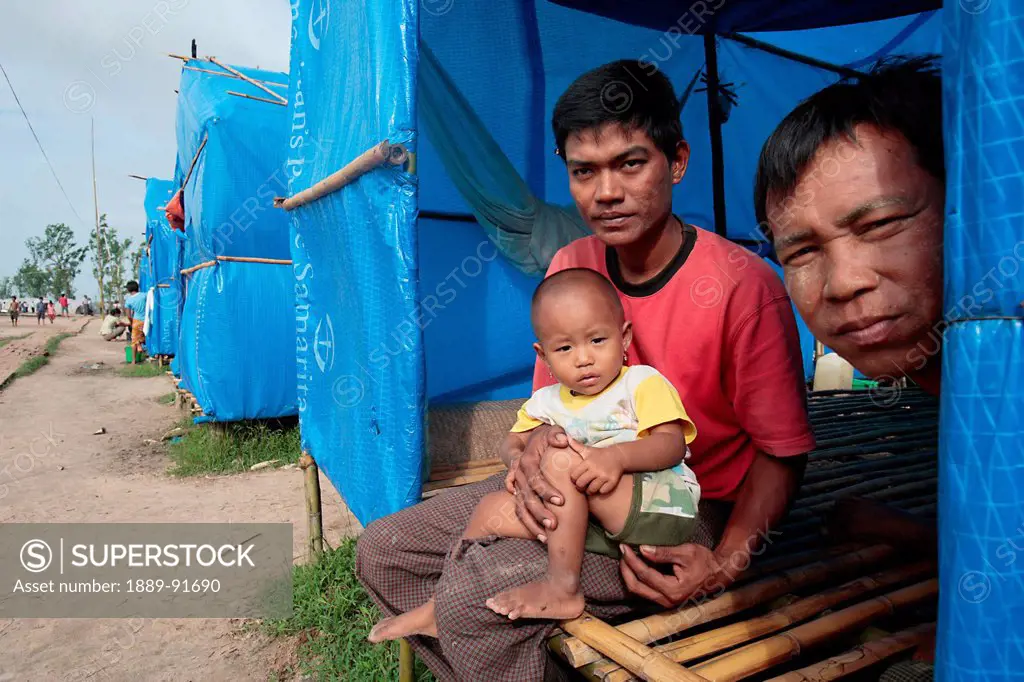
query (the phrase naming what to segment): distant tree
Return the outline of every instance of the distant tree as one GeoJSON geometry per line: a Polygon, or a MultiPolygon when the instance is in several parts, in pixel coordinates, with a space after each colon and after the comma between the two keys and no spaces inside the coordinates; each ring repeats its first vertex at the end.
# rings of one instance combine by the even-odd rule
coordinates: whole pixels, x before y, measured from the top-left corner
{"type": "Polygon", "coordinates": [[[131,271],[133,274],[133,278],[140,283],[142,279],[141,264],[143,255],[145,254],[146,246],[145,241],[139,245],[139,247],[132,254],[132,262],[131,271]]]}
{"type": "Polygon", "coordinates": [[[73,232],[65,223],[47,225],[43,236],[26,240],[26,244],[35,265],[47,273],[48,290],[56,297],[63,293],[74,296],[73,282],[79,272],[87,251],[86,247],[77,246],[73,232]]]}
{"type": "Polygon", "coordinates": [[[11,277],[0,277],[0,300],[8,299],[13,295],[18,293],[15,289],[11,277]]]}
{"type": "Polygon", "coordinates": [[[126,276],[130,266],[129,259],[133,241],[129,238],[121,239],[116,231],[107,224],[106,214],[100,217],[99,236],[94,232],[90,237],[88,249],[93,265],[93,274],[100,286],[100,301],[106,308],[110,308],[121,302],[127,280],[126,276]]]}
{"type": "Polygon", "coordinates": [[[26,258],[12,279],[13,286],[20,293],[34,298],[43,297],[51,290],[49,273],[30,260],[26,258]]]}

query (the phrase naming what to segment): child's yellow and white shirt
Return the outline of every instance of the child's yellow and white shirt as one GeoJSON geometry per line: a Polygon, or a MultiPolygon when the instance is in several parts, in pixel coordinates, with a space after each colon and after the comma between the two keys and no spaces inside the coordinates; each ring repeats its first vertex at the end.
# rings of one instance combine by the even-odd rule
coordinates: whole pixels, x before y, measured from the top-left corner
{"type": "MultiPolygon", "coordinates": [[[[568,436],[587,446],[605,447],[646,437],[652,427],[679,420],[682,424],[687,445],[696,437],[696,427],[688,416],[676,390],[662,374],[652,367],[644,365],[623,367],[618,377],[602,392],[592,396],[576,394],[561,384],[554,384],[537,390],[519,410],[517,421],[511,432],[525,432],[544,424],[561,426],[568,436]]],[[[685,463],[673,468],[673,471],[696,484],[696,477],[685,463]]]]}

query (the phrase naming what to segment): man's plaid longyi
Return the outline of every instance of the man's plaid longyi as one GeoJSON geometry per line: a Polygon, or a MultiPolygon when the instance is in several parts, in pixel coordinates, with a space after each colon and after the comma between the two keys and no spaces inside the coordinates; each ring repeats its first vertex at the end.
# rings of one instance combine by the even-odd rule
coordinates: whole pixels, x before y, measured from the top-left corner
{"type": "MultiPolygon", "coordinates": [[[[477,540],[460,540],[473,510],[482,496],[503,489],[504,474],[498,474],[484,481],[450,490],[422,503],[370,524],[358,541],[356,571],[364,587],[386,617],[413,609],[435,596],[439,638],[411,637],[413,648],[441,682],[517,682],[550,679],[555,673],[544,642],[557,624],[553,621],[525,620],[512,622],[487,608],[484,601],[502,591],[543,577],[547,564],[546,546],[536,541],[490,537],[477,540]]],[[[581,579],[588,611],[601,618],[613,618],[640,609],[650,610],[651,604],[629,597],[621,578],[617,560],[589,553],[584,557],[581,579]]],[[[702,500],[701,520],[693,542],[712,547],[721,533],[728,517],[728,505],[702,500]]]]}

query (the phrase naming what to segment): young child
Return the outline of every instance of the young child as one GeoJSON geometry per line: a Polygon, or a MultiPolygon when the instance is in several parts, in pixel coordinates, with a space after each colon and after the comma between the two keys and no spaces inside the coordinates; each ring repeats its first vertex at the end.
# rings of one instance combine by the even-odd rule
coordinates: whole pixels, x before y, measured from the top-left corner
{"type": "MultiPolygon", "coordinates": [[[[534,293],[531,316],[538,342],[533,347],[558,383],[536,391],[520,410],[517,421],[499,450],[509,469],[505,490],[482,497],[462,537],[469,539],[496,536],[545,540],[548,546],[548,570],[544,579],[503,592],[486,601],[487,607],[511,619],[524,618],[566,619],[579,616],[585,607],[579,576],[585,550],[619,558],[619,544],[675,546],[689,541],[695,528],[700,489],[693,472],[683,463],[696,431],[671,383],[649,366],[625,366],[632,330],[613,285],[599,273],[586,269],[570,269],[547,276],[534,293]],[[563,427],[570,443],[569,449],[549,449],[542,460],[543,473],[564,496],[564,505],[553,509],[558,523],[545,539],[531,536],[515,515],[514,465],[526,447],[530,431],[545,423],[563,427]]],[[[432,600],[412,611],[380,621],[369,634],[370,641],[377,642],[416,634],[437,636],[432,600]]]]}

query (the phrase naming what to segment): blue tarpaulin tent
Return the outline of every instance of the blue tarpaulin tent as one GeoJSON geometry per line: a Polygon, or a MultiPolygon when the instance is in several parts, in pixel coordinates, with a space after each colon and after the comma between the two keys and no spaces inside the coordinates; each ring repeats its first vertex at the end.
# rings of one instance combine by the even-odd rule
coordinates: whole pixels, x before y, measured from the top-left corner
{"type": "MultiPolygon", "coordinates": [[[[184,387],[194,395],[208,420],[225,421],[281,417],[296,414],[294,308],[294,284],[289,258],[287,217],[273,207],[273,198],[285,190],[286,109],[260,88],[207,61],[190,60],[183,66],[177,110],[178,151],[174,185],[184,185],[185,235],[181,257],[183,298],[177,356],[184,387]]],[[[287,94],[287,75],[243,68],[244,75],[287,94]]]]}
{"type": "MultiPolygon", "coordinates": [[[[342,191],[293,212],[293,255],[298,282],[299,394],[304,442],[364,523],[419,499],[425,404],[524,397],[529,394],[533,363],[528,303],[537,279],[498,255],[496,244],[485,236],[422,125],[424,101],[443,108],[444,97],[417,96],[421,45],[429,44],[431,53],[534,197],[554,205],[571,205],[563,162],[555,156],[549,117],[556,99],[574,78],[589,68],[623,57],[648,58],[672,78],[681,97],[690,90],[683,107],[683,128],[692,149],[689,169],[675,196],[676,212],[708,230],[716,227],[712,160],[707,97],[687,87],[708,68],[704,40],[621,23],[546,2],[468,3],[425,3],[418,9],[406,2],[376,2],[380,16],[345,16],[321,3],[299,2],[295,4],[289,161],[292,195],[327,176],[382,140],[405,144],[417,153],[416,173],[389,166],[373,172],[342,191]],[[358,335],[341,334],[342,325],[361,330],[358,335]],[[375,64],[369,73],[355,65],[375,64]],[[419,34],[404,30],[419,23],[419,34]]],[[[717,42],[717,71],[738,97],[722,129],[725,231],[728,237],[764,252],[751,201],[754,168],[761,144],[781,117],[803,97],[837,79],[838,73],[723,38],[717,42]]],[[[939,18],[930,14],[879,21],[870,25],[751,36],[791,50],[803,45],[808,56],[852,69],[889,52],[927,52],[939,49],[939,18]]],[[[477,148],[462,149],[469,166],[485,167],[492,162],[477,148]]],[[[814,341],[804,329],[805,360],[809,365],[814,341]]],[[[437,116],[442,122],[459,112],[442,110],[437,116]]]]}
{"type": "Polygon", "coordinates": [[[146,224],[145,237],[148,246],[150,282],[149,287],[153,288],[154,302],[150,322],[150,330],[146,338],[146,351],[150,356],[159,355],[173,356],[176,352],[178,333],[178,319],[180,300],[180,287],[179,240],[173,233],[162,209],[174,194],[175,186],[172,181],[153,178],[147,178],[144,205],[147,220],[146,224]]]}
{"type": "Polygon", "coordinates": [[[378,0],[369,13],[362,5],[294,0],[289,156],[291,195],[308,188],[385,139],[416,152],[416,168],[382,166],[340,191],[292,212],[292,251],[296,273],[299,397],[303,442],[364,524],[419,500],[427,401],[489,399],[528,394],[531,363],[527,300],[536,280],[493,256],[493,244],[483,236],[421,124],[417,79],[422,46],[426,43],[533,194],[546,203],[569,204],[564,167],[554,155],[549,119],[554,100],[577,75],[596,65],[624,57],[642,59],[670,75],[681,94],[703,75],[731,88],[735,104],[691,92],[681,114],[692,154],[686,178],[676,191],[676,210],[687,219],[764,253],[751,202],[753,170],[764,138],[801,98],[885,55],[944,51],[946,149],[949,172],[945,280],[948,317],[941,416],[940,491],[941,581],[938,675],[939,680],[1016,679],[1024,667],[1020,618],[1024,601],[1024,569],[1004,551],[1020,532],[1020,492],[1024,487],[1024,351],[1021,303],[1024,299],[1020,219],[1023,23],[1019,3],[959,2],[938,12],[939,2],[716,1],[698,2],[535,0],[502,3],[378,0]]]}

